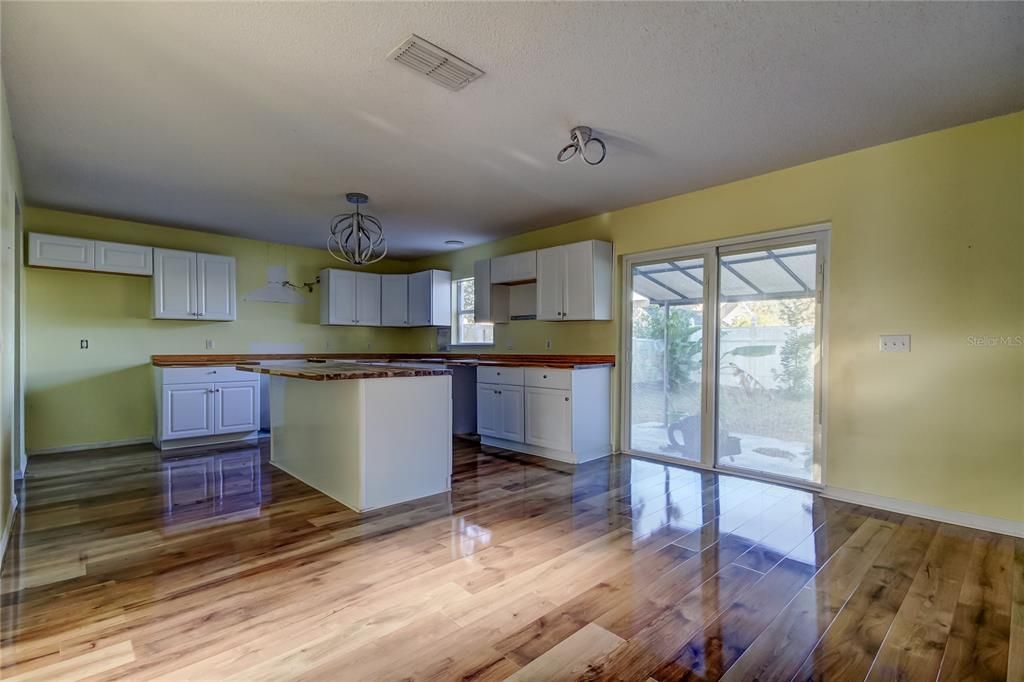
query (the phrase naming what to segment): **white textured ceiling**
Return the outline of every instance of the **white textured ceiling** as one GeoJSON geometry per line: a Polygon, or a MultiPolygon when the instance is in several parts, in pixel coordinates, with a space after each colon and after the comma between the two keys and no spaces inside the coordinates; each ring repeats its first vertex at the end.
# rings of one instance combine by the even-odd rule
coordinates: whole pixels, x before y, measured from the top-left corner
{"type": "Polygon", "coordinates": [[[1024,109],[1024,3],[764,3],[281,3],[2,3],[2,65],[28,203],[321,247],[332,215],[347,208],[341,197],[348,190],[371,194],[370,212],[381,218],[395,256],[410,257],[444,249],[445,239],[481,242],[961,123],[1024,109]],[[414,32],[484,69],[485,77],[453,93],[386,59],[388,52],[414,32]],[[554,162],[572,124],[592,125],[608,142],[608,159],[599,167],[554,162]]]}

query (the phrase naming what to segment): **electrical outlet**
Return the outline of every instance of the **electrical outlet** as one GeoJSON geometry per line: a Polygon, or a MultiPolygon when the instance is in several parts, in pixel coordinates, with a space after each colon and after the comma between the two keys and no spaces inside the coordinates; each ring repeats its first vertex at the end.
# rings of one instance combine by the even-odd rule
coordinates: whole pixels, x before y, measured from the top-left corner
{"type": "Polygon", "coordinates": [[[909,335],[880,335],[879,340],[879,350],[882,352],[910,352],[911,348],[911,336],[909,335]]]}
{"type": "Polygon", "coordinates": [[[552,346],[552,341],[548,338],[545,342],[545,347],[547,350],[551,350],[552,346]]]}
{"type": "Polygon", "coordinates": [[[206,339],[205,342],[205,348],[208,350],[212,350],[215,348],[215,344],[214,340],[210,339],[206,339]]]}
{"type": "Polygon", "coordinates": [[[86,339],[81,339],[80,342],[80,349],[88,349],[89,347],[89,341],[86,339]]]}
{"type": "Polygon", "coordinates": [[[366,347],[367,351],[371,350],[372,346],[372,342],[367,342],[366,347]]]}
{"type": "Polygon", "coordinates": [[[507,350],[511,350],[513,349],[513,345],[512,341],[508,341],[506,344],[506,348],[507,350]]]}

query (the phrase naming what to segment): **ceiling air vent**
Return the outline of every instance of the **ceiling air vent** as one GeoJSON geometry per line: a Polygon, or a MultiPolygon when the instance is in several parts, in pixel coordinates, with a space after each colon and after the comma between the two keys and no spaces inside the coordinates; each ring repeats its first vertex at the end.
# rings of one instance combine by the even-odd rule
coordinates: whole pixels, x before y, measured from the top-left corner
{"type": "Polygon", "coordinates": [[[456,91],[483,75],[483,71],[459,58],[414,34],[390,53],[389,58],[424,75],[445,88],[456,91]]]}

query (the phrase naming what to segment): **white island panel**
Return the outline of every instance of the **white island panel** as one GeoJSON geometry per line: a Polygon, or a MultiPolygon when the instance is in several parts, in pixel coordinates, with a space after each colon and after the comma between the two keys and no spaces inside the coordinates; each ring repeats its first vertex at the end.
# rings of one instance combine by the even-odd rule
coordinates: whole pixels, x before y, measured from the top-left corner
{"type": "Polygon", "coordinates": [[[451,377],[447,375],[320,381],[278,376],[271,376],[271,462],[286,472],[357,511],[365,511],[449,491],[452,455],[451,430],[451,377]]]}

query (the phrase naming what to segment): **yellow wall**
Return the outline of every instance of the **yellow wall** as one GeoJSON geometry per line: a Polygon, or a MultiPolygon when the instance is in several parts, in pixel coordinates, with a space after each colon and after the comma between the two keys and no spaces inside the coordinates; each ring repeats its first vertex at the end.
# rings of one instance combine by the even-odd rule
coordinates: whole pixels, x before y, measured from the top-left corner
{"type": "Polygon", "coordinates": [[[11,128],[5,89],[0,79],[0,534],[4,533],[9,521],[13,496],[12,472],[14,468],[13,460],[20,457],[16,440],[16,402],[18,398],[15,388],[15,309],[17,305],[15,279],[18,274],[15,244],[18,238],[15,221],[15,197],[21,197],[21,181],[11,128]]]}
{"type": "MultiPolygon", "coordinates": [[[[155,422],[151,355],[170,353],[243,353],[252,351],[251,343],[302,344],[304,350],[340,352],[370,349],[383,352],[401,350],[410,330],[319,326],[319,287],[300,305],[244,301],[244,294],[265,285],[268,265],[287,265],[289,281],[311,281],[322,267],[340,267],[325,251],[30,207],[25,214],[26,230],[235,256],[237,260],[237,321],[227,322],[151,320],[152,279],[112,274],[25,268],[28,360],[26,395],[26,439],[29,452],[83,444],[151,438],[155,422]],[[79,350],[80,339],[89,339],[89,350],[79,350]],[[214,340],[214,351],[205,350],[205,339],[214,340]]],[[[374,268],[381,272],[405,272],[407,264],[385,261],[374,268]]]]}
{"type": "MultiPolygon", "coordinates": [[[[968,512],[1024,522],[1024,347],[972,347],[967,337],[1024,335],[1024,112],[888,144],[411,263],[389,265],[404,272],[435,266],[469,277],[476,259],[591,238],[612,240],[618,255],[821,222],[832,222],[829,387],[826,482],[833,486],[968,512]],[[880,354],[876,342],[880,333],[912,333],[913,353],[880,354]]],[[[203,352],[203,339],[214,338],[219,352],[247,352],[252,342],[302,342],[308,350],[361,350],[372,340],[374,350],[430,350],[436,342],[433,330],[324,329],[319,327],[315,295],[305,307],[239,301],[239,321],[232,323],[151,321],[149,280],[122,276],[27,269],[29,356],[27,433],[31,449],[151,436],[153,425],[149,354],[203,352]],[[90,338],[89,351],[78,351],[79,338],[90,338]]],[[[239,259],[239,294],[262,284],[266,265],[288,261],[291,277],[307,279],[331,261],[323,252],[43,210],[28,211],[28,229],[236,255],[239,259]]],[[[616,353],[619,345],[617,322],[548,323],[535,321],[496,326],[496,352],[545,352],[544,341],[551,339],[553,353],[616,353]]]]}
{"type": "MultiPolygon", "coordinates": [[[[612,241],[619,255],[822,222],[832,222],[829,382],[826,479],[828,485],[973,513],[1024,521],[1024,348],[1007,346],[980,348],[969,344],[968,336],[1024,336],[1024,113],[1017,113],[830,158],[761,176],[585,219],[414,263],[413,268],[438,267],[452,270],[454,278],[470,276],[476,259],[593,238],[612,241]],[[883,354],[877,351],[879,333],[911,333],[914,345],[911,354],[883,354]]],[[[552,340],[552,352],[616,353],[619,345],[617,322],[528,322],[495,326],[495,352],[544,352],[546,339],[552,340]]],[[[420,349],[432,348],[433,336],[418,330],[415,345],[420,349]]]]}

